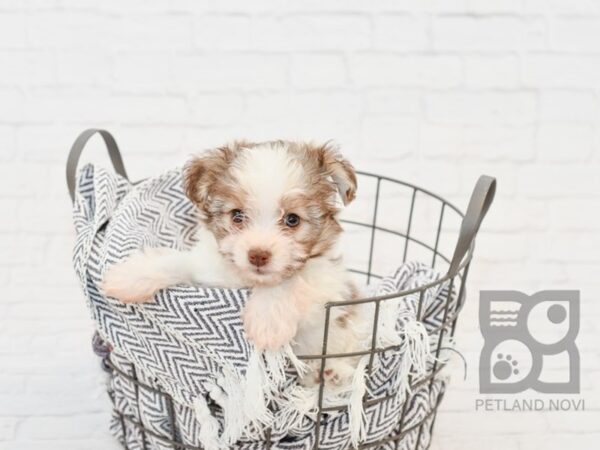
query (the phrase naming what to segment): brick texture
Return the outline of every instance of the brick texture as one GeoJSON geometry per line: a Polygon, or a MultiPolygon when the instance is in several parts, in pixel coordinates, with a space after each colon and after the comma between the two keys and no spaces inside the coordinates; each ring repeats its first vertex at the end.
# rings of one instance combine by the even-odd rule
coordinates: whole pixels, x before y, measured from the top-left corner
{"type": "MultiPolygon", "coordinates": [[[[63,172],[67,149],[79,130],[96,125],[113,130],[122,146],[132,179],[146,177],[183,162],[189,153],[236,138],[280,138],[335,139],[357,167],[421,184],[464,206],[474,182],[482,172],[499,177],[497,202],[485,223],[470,276],[469,300],[459,323],[458,342],[468,361],[467,382],[458,371],[437,420],[433,449],[593,448],[600,437],[600,396],[594,382],[600,375],[597,340],[600,308],[596,293],[600,288],[600,138],[600,2],[586,0],[301,1],[232,1],[2,0],[0,6],[0,287],[0,450],[49,449],[118,449],[107,431],[109,407],[96,360],[89,347],[92,326],[71,267],[72,224],[63,172]],[[477,323],[478,289],[514,289],[530,292],[547,288],[582,289],[582,326],[578,340],[584,372],[585,413],[476,413],[478,355],[482,342],[477,323]]],[[[89,148],[89,159],[107,162],[98,141],[89,148]]]]}

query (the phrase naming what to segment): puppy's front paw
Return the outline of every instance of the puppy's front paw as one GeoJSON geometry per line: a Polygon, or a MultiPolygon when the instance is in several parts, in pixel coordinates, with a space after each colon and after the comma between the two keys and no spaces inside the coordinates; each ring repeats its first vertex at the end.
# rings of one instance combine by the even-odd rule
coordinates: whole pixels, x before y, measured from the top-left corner
{"type": "Polygon", "coordinates": [[[148,255],[141,252],[133,255],[123,262],[109,268],[101,285],[101,289],[105,295],[116,298],[126,303],[139,303],[151,300],[153,296],[156,292],[164,287],[163,275],[152,269],[149,263],[148,255]]]}
{"type": "Polygon", "coordinates": [[[260,350],[278,350],[283,346],[291,342],[297,331],[297,323],[289,317],[286,317],[274,311],[266,305],[264,305],[257,299],[253,298],[247,302],[243,315],[244,329],[249,340],[260,350]]]}

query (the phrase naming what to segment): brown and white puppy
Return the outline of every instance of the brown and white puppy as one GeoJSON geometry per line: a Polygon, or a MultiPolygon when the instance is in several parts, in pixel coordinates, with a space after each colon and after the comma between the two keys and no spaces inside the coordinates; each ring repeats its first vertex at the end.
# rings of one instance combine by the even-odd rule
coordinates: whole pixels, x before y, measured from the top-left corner
{"type": "MultiPolygon", "coordinates": [[[[185,192],[200,210],[202,223],[198,231],[198,242],[191,250],[153,249],[135,254],[124,262],[110,268],[104,279],[103,288],[106,294],[126,302],[141,302],[151,299],[155,291],[177,284],[197,284],[227,287],[252,287],[252,292],[243,312],[244,327],[248,338],[260,349],[277,349],[290,342],[296,354],[321,354],[326,303],[348,300],[357,297],[357,292],[344,267],[337,243],[342,229],[338,221],[341,199],[344,206],[354,199],[357,185],[353,167],[331,146],[283,141],[262,143],[239,142],[206,152],[191,161],[185,169],[185,192]]],[[[328,353],[344,353],[357,350],[360,314],[348,307],[335,307],[331,310],[328,353]]],[[[356,358],[328,359],[325,375],[327,383],[345,384],[353,374],[356,358]]],[[[309,386],[319,380],[314,371],[302,379],[309,386]]],[[[319,365],[316,360],[312,365],[315,370],[319,365]]]]}

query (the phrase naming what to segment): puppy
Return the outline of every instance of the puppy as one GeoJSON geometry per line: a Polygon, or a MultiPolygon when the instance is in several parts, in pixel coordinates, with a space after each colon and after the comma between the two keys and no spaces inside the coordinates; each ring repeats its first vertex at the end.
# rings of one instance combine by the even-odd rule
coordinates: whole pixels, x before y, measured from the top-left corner
{"type": "MultiPolygon", "coordinates": [[[[357,186],[355,173],[351,165],[331,146],[282,141],[260,143],[238,142],[206,152],[190,161],[185,170],[185,189],[188,196],[201,212],[197,243],[188,251],[160,248],[137,253],[107,271],[102,287],[106,295],[128,302],[149,301],[158,290],[177,284],[195,284],[233,288],[250,287],[252,291],[243,312],[243,323],[248,338],[259,349],[275,350],[290,342],[297,355],[316,355],[322,352],[326,303],[355,299],[359,294],[344,267],[338,242],[342,229],[339,223],[340,199],[345,206],[354,199],[357,186]]],[[[361,315],[355,307],[332,307],[329,325],[328,354],[345,353],[358,350],[361,315]]],[[[324,374],[325,382],[337,386],[348,383],[352,377],[358,358],[328,358],[324,374]]],[[[313,370],[302,378],[302,383],[309,386],[319,382],[320,359],[308,363],[313,370]]]]}

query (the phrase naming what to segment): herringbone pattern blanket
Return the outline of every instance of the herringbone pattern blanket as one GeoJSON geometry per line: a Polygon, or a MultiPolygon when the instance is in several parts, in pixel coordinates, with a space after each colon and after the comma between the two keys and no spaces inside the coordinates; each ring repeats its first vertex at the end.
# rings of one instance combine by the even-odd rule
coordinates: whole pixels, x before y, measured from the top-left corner
{"type": "MultiPolygon", "coordinates": [[[[170,395],[174,400],[175,424],[169,420],[168,406],[163,395],[134,385],[127,377],[115,374],[111,379],[109,388],[117,410],[158,434],[188,445],[209,448],[231,447],[264,449],[267,428],[275,448],[308,449],[315,445],[316,391],[300,387],[296,382],[293,357],[289,352],[276,355],[258,354],[245,339],[240,314],[248,294],[247,290],[216,289],[193,286],[178,286],[159,292],[154,302],[141,305],[127,305],[103,296],[98,287],[106,268],[135,251],[145,247],[187,248],[192,243],[197,220],[194,207],[183,192],[181,170],[177,169],[135,185],[113,173],[89,165],[80,170],[74,209],[77,238],[74,254],[74,264],[98,332],[113,347],[112,362],[124,372],[135,375],[142,382],[170,395]]],[[[377,355],[368,374],[359,373],[366,400],[384,399],[366,407],[349,399],[325,399],[330,403],[346,400],[348,408],[321,416],[319,447],[325,449],[343,449],[359,443],[377,442],[399,432],[400,417],[404,416],[404,430],[426,418],[426,423],[405,435],[398,448],[424,448],[430,440],[428,423],[446,384],[438,377],[408,393],[407,385],[430,372],[433,362],[426,351],[432,342],[437,343],[437,329],[442,323],[446,305],[454,309],[456,296],[450,295],[446,283],[424,291],[421,318],[417,321],[418,293],[383,302],[381,327],[387,329],[378,340],[379,345],[395,344],[397,348],[377,355]]],[[[415,288],[438,279],[440,274],[420,263],[406,263],[382,280],[374,292],[379,295],[415,288]]],[[[174,448],[160,439],[131,426],[124,429],[116,412],[111,429],[131,449],[153,449],[174,448]]],[[[391,448],[392,444],[382,444],[379,448],[391,448]]]]}

